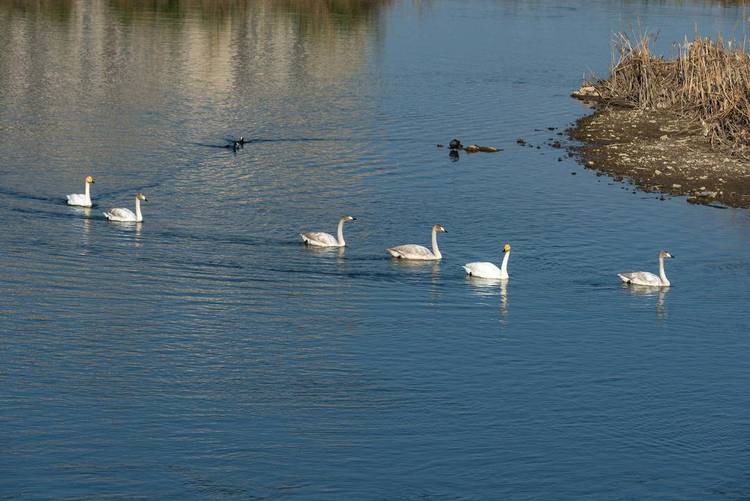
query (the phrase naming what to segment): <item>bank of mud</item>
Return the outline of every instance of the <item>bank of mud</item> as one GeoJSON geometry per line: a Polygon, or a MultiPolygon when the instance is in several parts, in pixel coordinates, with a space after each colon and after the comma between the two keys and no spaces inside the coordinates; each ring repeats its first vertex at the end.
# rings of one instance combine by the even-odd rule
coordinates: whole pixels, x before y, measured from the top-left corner
{"type": "Polygon", "coordinates": [[[690,203],[748,208],[750,204],[750,161],[734,155],[726,149],[714,149],[699,127],[688,125],[683,118],[664,110],[653,111],[600,105],[593,114],[578,120],[567,133],[576,143],[569,148],[587,168],[612,176],[616,181],[630,181],[644,191],[675,195],[685,195],[690,203]]]}

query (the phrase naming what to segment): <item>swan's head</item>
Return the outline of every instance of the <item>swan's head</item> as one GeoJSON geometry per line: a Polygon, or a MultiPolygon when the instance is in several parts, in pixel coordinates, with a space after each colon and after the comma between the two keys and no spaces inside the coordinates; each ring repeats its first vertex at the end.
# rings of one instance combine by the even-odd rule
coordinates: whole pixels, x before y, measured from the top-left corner
{"type": "Polygon", "coordinates": [[[352,216],[347,215],[342,217],[341,220],[346,222],[351,221],[355,221],[358,219],[352,216]]]}
{"type": "Polygon", "coordinates": [[[85,182],[89,184],[94,184],[94,182],[95,182],[93,177],[89,175],[85,178],[85,182]]]}
{"type": "Polygon", "coordinates": [[[511,251],[511,247],[510,244],[506,243],[503,248],[503,253],[509,253],[511,251]]]}
{"type": "Polygon", "coordinates": [[[659,254],[659,258],[672,258],[675,256],[673,256],[667,251],[662,250],[659,254]]]}
{"type": "Polygon", "coordinates": [[[447,231],[442,225],[438,224],[437,224],[433,226],[433,230],[437,232],[447,232],[447,231]]]}
{"type": "Polygon", "coordinates": [[[139,193],[136,195],[136,199],[143,201],[147,201],[147,200],[146,196],[142,193],[139,193]]]}

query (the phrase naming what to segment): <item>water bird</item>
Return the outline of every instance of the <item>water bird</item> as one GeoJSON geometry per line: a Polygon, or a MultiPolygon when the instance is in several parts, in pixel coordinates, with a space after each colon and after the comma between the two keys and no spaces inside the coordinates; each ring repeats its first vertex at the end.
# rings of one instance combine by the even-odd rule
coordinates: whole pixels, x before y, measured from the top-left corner
{"type": "Polygon", "coordinates": [[[73,206],[91,207],[92,203],[90,195],[90,185],[94,183],[94,178],[90,175],[85,178],[84,185],[85,194],[73,194],[67,195],[67,204],[73,206]]]}
{"type": "Polygon", "coordinates": [[[464,147],[458,139],[455,138],[451,140],[449,144],[449,148],[452,150],[462,149],[464,147]]]}
{"type": "Polygon", "coordinates": [[[490,262],[476,262],[468,263],[462,267],[470,277],[471,276],[480,278],[497,279],[505,280],[509,278],[507,269],[511,247],[507,242],[503,247],[502,251],[504,255],[500,268],[490,262]]]}
{"type": "Polygon", "coordinates": [[[146,196],[142,193],[138,193],[135,197],[135,213],[126,208],[113,208],[103,213],[106,218],[111,221],[126,222],[142,222],[143,219],[140,207],[140,201],[147,201],[146,196]]]}
{"type": "Polygon", "coordinates": [[[226,139],[226,141],[230,144],[228,144],[223,147],[232,149],[235,151],[238,149],[243,149],[245,144],[250,142],[243,137],[245,136],[240,136],[239,139],[226,139]]]}
{"type": "Polygon", "coordinates": [[[671,285],[665,273],[664,266],[664,258],[674,258],[668,251],[663,250],[659,252],[659,274],[658,276],[652,273],[640,271],[636,272],[627,272],[619,273],[618,276],[623,282],[627,284],[648,286],[657,287],[668,287],[671,285]]]}
{"type": "Polygon", "coordinates": [[[356,221],[356,218],[348,215],[342,217],[338,223],[337,234],[337,238],[330,234],[323,232],[315,232],[301,233],[300,236],[303,242],[307,245],[318,247],[344,247],[346,244],[343,234],[343,227],[345,222],[352,221],[356,221]]]}
{"type": "Polygon", "coordinates": [[[437,238],[437,232],[447,232],[443,226],[439,224],[435,224],[432,228],[432,250],[420,245],[412,244],[407,244],[394,247],[387,249],[391,256],[396,258],[414,260],[439,260],[443,258],[438,247],[437,238]]]}

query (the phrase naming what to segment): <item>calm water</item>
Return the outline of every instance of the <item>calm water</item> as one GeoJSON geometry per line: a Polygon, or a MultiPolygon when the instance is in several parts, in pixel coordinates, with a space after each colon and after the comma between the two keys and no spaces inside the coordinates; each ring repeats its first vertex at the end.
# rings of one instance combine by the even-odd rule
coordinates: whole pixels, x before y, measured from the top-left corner
{"type": "Polygon", "coordinates": [[[567,96],[587,71],[606,72],[611,32],[639,25],[659,33],[662,48],[699,28],[745,36],[747,13],[741,8],[690,2],[568,1],[552,7],[548,2],[279,2],[0,2],[0,445],[0,497],[235,498],[614,498],[733,499],[750,497],[750,313],[750,219],[748,212],[690,206],[680,199],[661,201],[587,172],[558,150],[519,147],[518,136],[539,145],[588,110],[567,96]],[[655,271],[660,247],[676,255],[667,268],[674,287],[667,291],[640,293],[619,286],[616,272],[634,268],[655,271]],[[441,264],[406,265],[386,258],[385,247],[410,242],[426,244],[433,223],[444,224],[441,264]],[[513,245],[508,287],[467,280],[460,265],[473,260],[499,260],[503,242],[513,245]],[[333,231],[342,213],[359,217],[347,227],[346,251],[310,251],[296,241],[299,230],[333,231]],[[130,206],[136,191],[147,193],[143,225],[111,224],[100,215],[108,206],[130,206]],[[454,138],[506,148],[503,153],[462,156],[456,163],[434,145],[454,138]],[[95,175],[93,210],[65,206],[64,194],[80,192],[84,175],[95,175]],[[236,154],[216,146],[239,134],[255,140],[236,154]]]}

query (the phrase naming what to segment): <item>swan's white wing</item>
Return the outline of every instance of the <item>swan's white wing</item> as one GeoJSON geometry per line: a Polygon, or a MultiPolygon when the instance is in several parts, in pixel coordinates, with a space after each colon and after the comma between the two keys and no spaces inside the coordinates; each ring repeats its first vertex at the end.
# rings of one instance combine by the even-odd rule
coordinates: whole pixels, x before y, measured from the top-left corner
{"type": "Polygon", "coordinates": [[[387,249],[391,256],[399,258],[410,259],[432,260],[437,259],[430,249],[416,244],[409,244],[398,246],[387,249]]]}
{"type": "Polygon", "coordinates": [[[490,262],[473,262],[465,265],[464,266],[466,273],[472,276],[483,278],[502,278],[502,272],[496,265],[490,262]]]}
{"type": "Polygon", "coordinates": [[[626,272],[618,274],[618,275],[623,282],[637,285],[658,286],[662,285],[661,279],[656,275],[649,272],[626,272]]]}
{"type": "Polygon", "coordinates": [[[67,196],[67,205],[86,206],[91,206],[91,202],[90,197],[88,197],[84,194],[71,194],[67,196]]]}
{"type": "Polygon", "coordinates": [[[136,215],[130,210],[126,208],[113,208],[103,213],[106,217],[111,220],[126,221],[136,221],[136,215]]]}
{"type": "Polygon", "coordinates": [[[321,232],[310,232],[306,233],[303,233],[300,235],[303,241],[308,245],[329,247],[332,246],[339,246],[337,239],[331,235],[327,233],[321,232]]]}

